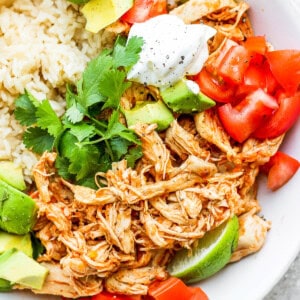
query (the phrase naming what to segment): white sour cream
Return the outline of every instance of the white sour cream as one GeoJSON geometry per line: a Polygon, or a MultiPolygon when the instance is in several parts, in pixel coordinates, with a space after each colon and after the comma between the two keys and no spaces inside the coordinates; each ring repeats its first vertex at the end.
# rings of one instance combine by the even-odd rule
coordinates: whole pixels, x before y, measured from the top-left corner
{"type": "Polygon", "coordinates": [[[214,28],[201,24],[195,24],[187,25],[179,18],[175,16],[166,14],[152,18],[145,22],[141,23],[137,23],[132,26],[129,34],[129,38],[134,36],[143,37],[144,43],[139,60],[132,68],[127,75],[127,79],[148,85],[151,85],[162,88],[170,86],[182,78],[186,75],[194,75],[200,72],[209,55],[207,41],[217,33],[214,28]]]}

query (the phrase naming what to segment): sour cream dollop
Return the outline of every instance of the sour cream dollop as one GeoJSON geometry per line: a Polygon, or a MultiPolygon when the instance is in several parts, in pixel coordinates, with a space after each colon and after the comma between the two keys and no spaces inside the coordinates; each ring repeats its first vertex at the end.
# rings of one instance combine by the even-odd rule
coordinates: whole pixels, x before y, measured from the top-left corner
{"type": "Polygon", "coordinates": [[[202,24],[186,24],[177,16],[165,14],[152,18],[145,22],[141,23],[135,23],[131,28],[128,38],[135,36],[142,37],[144,42],[138,62],[132,67],[127,76],[127,79],[147,85],[152,85],[161,88],[170,86],[182,78],[186,75],[194,75],[200,72],[209,55],[207,41],[216,34],[216,30],[209,26],[202,24]]]}

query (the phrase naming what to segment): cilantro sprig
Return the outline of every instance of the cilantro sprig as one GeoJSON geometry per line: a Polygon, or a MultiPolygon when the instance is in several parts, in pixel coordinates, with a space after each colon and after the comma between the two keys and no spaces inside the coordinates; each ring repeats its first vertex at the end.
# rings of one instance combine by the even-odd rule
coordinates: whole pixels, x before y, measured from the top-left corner
{"type": "Polygon", "coordinates": [[[15,100],[16,108],[14,112],[16,118],[26,129],[23,136],[23,141],[26,147],[39,154],[48,151],[57,151],[56,165],[59,174],[64,178],[86,186],[95,187],[94,178],[95,173],[99,171],[107,171],[111,166],[112,162],[125,158],[132,167],[142,154],[139,140],[135,133],[120,122],[120,99],[124,92],[130,87],[131,83],[126,80],[126,75],[129,69],[137,62],[143,42],[141,38],[133,37],[129,40],[119,37],[112,50],[104,50],[94,59],[90,61],[82,75],[81,79],[73,86],[67,86],[65,98],[66,102],[66,111],[60,118],[52,107],[49,100],[39,101],[27,90],[15,100]]]}

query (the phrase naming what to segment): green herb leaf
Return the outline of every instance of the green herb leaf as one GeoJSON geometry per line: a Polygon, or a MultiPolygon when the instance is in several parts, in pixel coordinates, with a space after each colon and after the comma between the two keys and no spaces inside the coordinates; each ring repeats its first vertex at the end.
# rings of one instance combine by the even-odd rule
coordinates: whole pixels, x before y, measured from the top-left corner
{"type": "Polygon", "coordinates": [[[133,130],[129,129],[121,123],[119,121],[119,113],[118,111],[114,111],[111,116],[109,120],[107,131],[105,133],[104,137],[105,139],[109,139],[114,137],[119,136],[131,142],[138,144],[140,144],[140,141],[137,136],[134,132],[133,130]]]}
{"type": "Polygon", "coordinates": [[[40,128],[45,129],[51,134],[51,135],[56,136],[60,133],[63,128],[61,121],[56,114],[52,108],[48,100],[45,100],[41,102],[41,103],[38,107],[36,113],[37,120],[37,124],[40,128]]]}
{"type": "Polygon", "coordinates": [[[41,242],[35,235],[32,231],[30,234],[32,245],[33,251],[33,255],[32,255],[35,260],[43,253],[45,249],[41,242]]]}
{"type": "Polygon", "coordinates": [[[25,89],[25,93],[21,95],[16,99],[15,104],[16,109],[15,109],[14,113],[15,117],[20,123],[21,124],[25,126],[29,126],[35,124],[36,124],[37,119],[35,113],[36,115],[36,111],[39,104],[37,100],[26,90],[25,89]]]}
{"type": "Polygon", "coordinates": [[[110,142],[111,148],[113,152],[114,155],[114,159],[117,161],[121,159],[127,152],[128,151],[128,147],[132,144],[130,142],[120,137],[115,137],[110,140],[110,142]]]}
{"type": "Polygon", "coordinates": [[[118,109],[119,107],[121,97],[126,90],[126,89],[130,87],[131,83],[129,82],[125,82],[126,76],[126,72],[115,69],[112,69],[104,73],[101,79],[99,89],[102,94],[108,98],[103,107],[104,108],[111,108],[118,109]]]}
{"type": "Polygon", "coordinates": [[[65,116],[68,120],[74,124],[82,121],[84,117],[84,109],[77,103],[73,103],[73,105],[68,108],[65,114],[65,116]]]}
{"type": "Polygon", "coordinates": [[[141,145],[140,147],[138,144],[137,146],[133,147],[130,148],[128,152],[124,157],[127,161],[127,166],[133,168],[137,160],[141,158],[143,154],[141,145]]]}
{"type": "Polygon", "coordinates": [[[25,132],[23,136],[23,141],[26,147],[39,154],[41,154],[46,151],[50,151],[52,150],[55,138],[51,135],[48,132],[48,131],[39,127],[29,127],[25,132]]]}
{"type": "Polygon", "coordinates": [[[113,64],[112,57],[106,52],[102,52],[99,56],[89,62],[83,74],[82,81],[79,82],[79,85],[77,85],[78,95],[78,102],[83,106],[81,107],[87,108],[92,105],[99,102],[103,102],[107,99],[101,93],[99,89],[100,82],[103,75],[111,68],[113,64]]]}
{"type": "Polygon", "coordinates": [[[99,161],[100,154],[99,149],[94,145],[84,145],[76,144],[72,152],[70,159],[71,164],[70,164],[69,168],[69,172],[76,175],[76,180],[80,180],[87,176],[95,171],[95,161],[99,161]]]}
{"type": "Polygon", "coordinates": [[[58,155],[55,162],[55,166],[57,170],[58,174],[66,180],[72,180],[74,179],[74,175],[70,174],[68,169],[69,169],[70,162],[68,158],[59,156],[58,155]]]}
{"type": "Polygon", "coordinates": [[[130,67],[134,65],[138,60],[139,58],[139,54],[141,51],[143,43],[143,38],[134,36],[128,40],[127,45],[124,44],[124,40],[120,39],[117,39],[114,49],[113,53],[114,63],[114,67],[117,68],[121,66],[126,67],[130,67]]]}
{"type": "Polygon", "coordinates": [[[94,125],[93,125],[86,123],[82,122],[74,125],[72,124],[65,124],[65,127],[70,129],[70,133],[76,137],[78,141],[78,142],[82,142],[83,140],[92,138],[96,134],[94,125]]]}

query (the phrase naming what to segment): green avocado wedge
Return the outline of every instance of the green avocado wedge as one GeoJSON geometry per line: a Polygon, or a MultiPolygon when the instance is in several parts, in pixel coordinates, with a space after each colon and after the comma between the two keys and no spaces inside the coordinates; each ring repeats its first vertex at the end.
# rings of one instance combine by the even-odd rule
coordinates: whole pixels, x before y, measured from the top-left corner
{"type": "MultiPolygon", "coordinates": [[[[41,265],[33,259],[29,257],[23,252],[14,248],[6,251],[0,256],[0,278],[9,282],[12,285],[16,283],[28,288],[37,289],[41,289],[49,271],[45,267],[41,265]]],[[[5,281],[3,282],[5,285],[5,281]]]]}
{"type": "Polygon", "coordinates": [[[139,104],[130,110],[124,110],[123,114],[124,113],[128,127],[129,127],[139,122],[144,123],[150,124],[157,123],[157,130],[160,131],[167,129],[172,121],[175,119],[172,113],[163,102],[159,100],[160,101],[146,101],[139,104]]]}
{"type": "Polygon", "coordinates": [[[31,258],[33,255],[33,247],[32,245],[30,233],[28,233],[24,235],[20,235],[9,233],[2,231],[0,231],[0,254],[12,248],[15,248],[22,251],[31,258]]]}
{"type": "Polygon", "coordinates": [[[13,162],[9,161],[1,161],[0,164],[0,179],[4,181],[19,190],[24,190],[26,189],[26,185],[24,179],[24,178],[21,167],[15,165],[13,162]]]}
{"type": "Polygon", "coordinates": [[[191,113],[200,112],[210,108],[217,104],[210,98],[205,95],[199,91],[198,85],[194,82],[190,80],[182,79],[176,83],[176,84],[165,89],[161,89],[160,92],[162,99],[171,110],[177,113],[184,113],[188,114],[191,113]]]}
{"type": "Polygon", "coordinates": [[[37,211],[37,207],[35,201],[30,197],[26,194],[18,190],[1,180],[0,181],[0,229],[7,232],[22,235],[27,233],[31,230],[35,223],[36,219],[37,211]]]}

